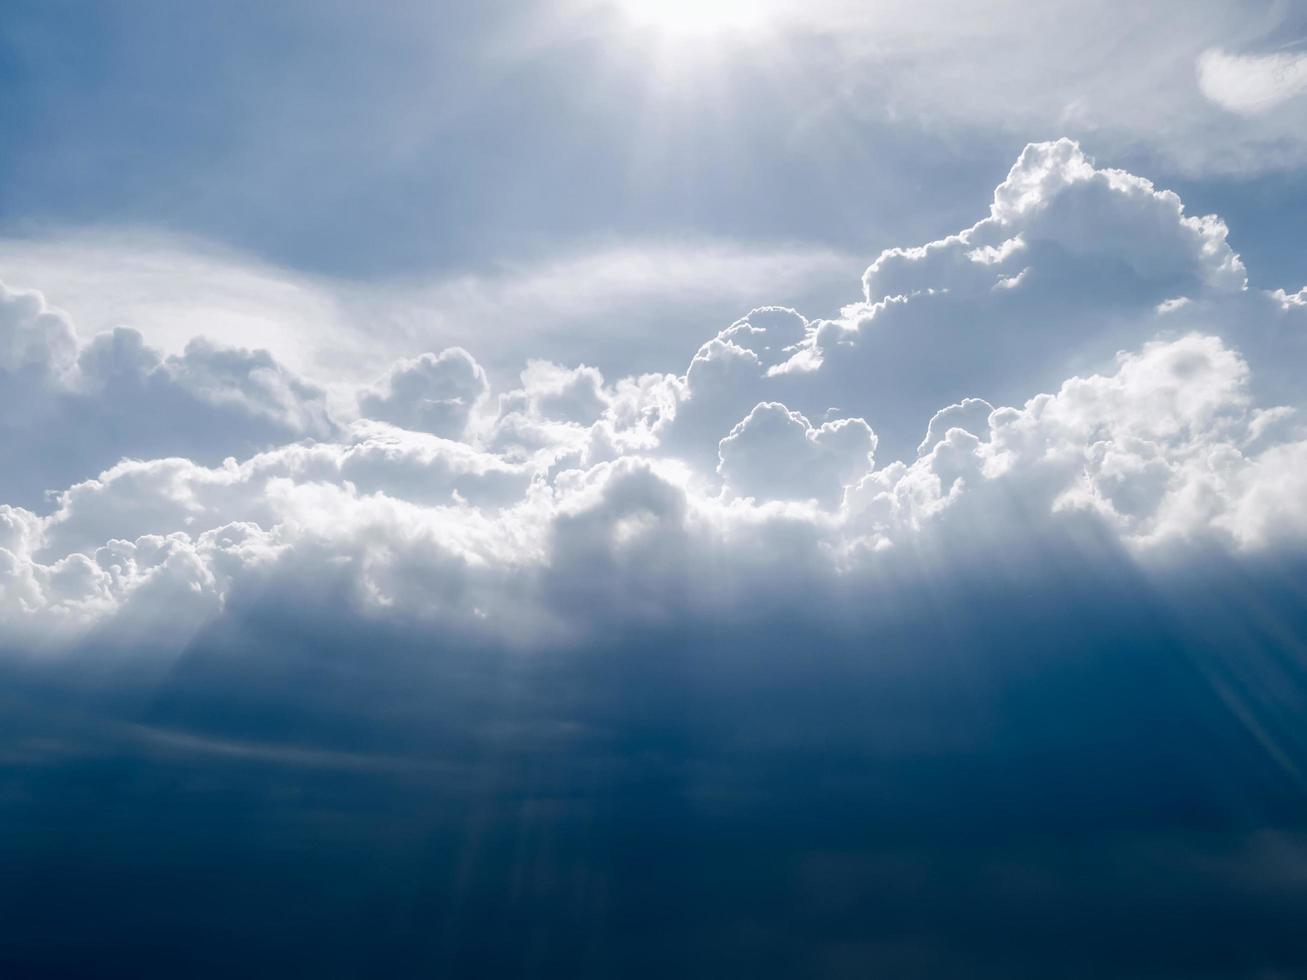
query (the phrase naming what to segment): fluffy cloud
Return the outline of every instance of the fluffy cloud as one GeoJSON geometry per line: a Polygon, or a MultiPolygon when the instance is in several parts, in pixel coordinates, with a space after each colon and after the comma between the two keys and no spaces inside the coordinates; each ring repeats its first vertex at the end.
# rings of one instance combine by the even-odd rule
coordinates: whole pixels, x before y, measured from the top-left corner
{"type": "Polygon", "coordinates": [[[815,499],[827,504],[838,503],[844,489],[871,468],[876,439],[869,426],[861,419],[843,419],[813,427],[805,417],[777,403],[760,403],[721,441],[719,470],[729,492],[759,499],[815,499]]]}
{"type": "Polygon", "coordinates": [[[6,292],[0,346],[14,410],[6,437],[28,487],[62,473],[63,487],[45,506],[11,487],[0,525],[0,611],[15,635],[75,638],[88,630],[125,629],[180,636],[220,614],[233,596],[254,592],[330,598],[333,614],[414,619],[478,641],[537,647],[595,634],[606,623],[670,623],[680,616],[729,617],[864,594],[877,583],[922,581],[962,555],[1015,554],[1034,541],[1082,541],[1087,528],[1155,568],[1180,549],[1242,554],[1299,548],[1307,525],[1307,434],[1300,420],[1305,313],[1295,294],[1252,292],[1219,219],[1188,217],[1177,197],[1127,173],[1096,168],[1073,142],[1027,147],[979,223],[935,243],[884,252],[864,275],[864,296],[837,320],[810,321],[791,310],[762,306],[704,343],[681,376],[653,374],[607,381],[594,369],[533,361],[493,408],[485,372],[461,348],[402,361],[356,397],[359,420],[331,418],[321,391],[263,355],[199,342],[166,359],[124,329],[78,344],[68,323],[33,294],[6,292]],[[57,469],[42,464],[37,439],[72,446],[57,469]],[[89,424],[87,444],[75,441],[75,422],[89,424]]]}
{"type": "Polygon", "coordinates": [[[1009,405],[1056,386],[1069,375],[1102,369],[1120,349],[1136,349],[1162,330],[1207,329],[1230,337],[1279,397],[1290,397],[1291,383],[1282,370],[1288,352],[1303,357],[1303,331],[1281,328],[1290,316],[1271,296],[1246,289],[1246,269],[1227,241],[1227,227],[1217,218],[1187,216],[1178,196],[1134,175],[1095,167],[1076,143],[1064,140],[1028,146],[995,192],[988,216],[961,232],[921,246],[886,250],[863,276],[864,297],[833,320],[810,322],[791,312],[761,309],[725,330],[699,350],[684,377],[677,418],[667,423],[664,444],[701,460],[711,458],[722,433],[762,401],[777,401],[809,418],[862,417],[878,432],[883,457],[909,459],[934,411],[971,397],[1009,405]],[[1159,305],[1173,314],[1165,326],[1159,323],[1159,305]]]}
{"type": "Polygon", "coordinates": [[[76,354],[77,344],[71,327],[64,318],[46,307],[43,298],[37,293],[14,291],[0,284],[0,369],[10,376],[34,375],[43,377],[58,373],[70,366],[76,354]]]}
{"type": "Polygon", "coordinates": [[[489,390],[484,371],[471,355],[459,348],[451,348],[438,355],[427,353],[417,358],[398,362],[370,389],[359,395],[359,409],[365,416],[393,423],[402,427],[443,436],[458,437],[466,427],[474,409],[489,390]]]}
{"type": "Polygon", "coordinates": [[[1005,408],[989,413],[985,427],[949,427],[940,440],[926,440],[921,457],[910,466],[891,466],[863,480],[850,495],[850,503],[886,542],[902,539],[903,529],[916,530],[944,509],[957,506],[972,520],[999,521],[1017,501],[1024,522],[1055,519],[1060,512],[1091,512],[1130,544],[1146,550],[1174,540],[1200,540],[1247,549],[1300,542],[1307,507],[1292,515],[1278,502],[1264,512],[1257,502],[1299,499],[1307,488],[1307,472],[1300,464],[1307,432],[1290,408],[1254,409],[1247,364],[1216,337],[1194,335],[1147,344],[1137,353],[1121,354],[1114,373],[1067,380],[1056,393],[1038,395],[1019,408],[1005,408]],[[1273,538],[1258,513],[1273,513],[1280,539],[1273,538]]]}
{"type": "Polygon", "coordinates": [[[155,457],[176,454],[211,461],[304,437],[324,438],[335,432],[323,390],[288,371],[265,352],[222,347],[202,338],[192,341],[181,355],[165,357],[147,345],[136,331],[120,327],[80,345],[66,317],[46,305],[40,293],[15,291],[0,283],[0,450],[11,463],[0,475],[0,497],[12,503],[37,504],[43,493],[93,475],[124,457],[155,457]]]}
{"type": "Polygon", "coordinates": [[[918,457],[925,454],[940,442],[950,430],[957,428],[979,436],[987,431],[989,418],[994,407],[984,400],[977,398],[966,398],[960,402],[941,409],[931,418],[924,438],[917,448],[918,457]]]}

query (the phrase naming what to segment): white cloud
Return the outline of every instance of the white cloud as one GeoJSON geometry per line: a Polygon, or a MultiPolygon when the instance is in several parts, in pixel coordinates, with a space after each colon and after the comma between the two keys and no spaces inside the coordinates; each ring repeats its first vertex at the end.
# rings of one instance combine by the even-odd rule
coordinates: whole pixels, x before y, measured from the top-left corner
{"type": "Polygon", "coordinates": [[[473,412],[488,392],[489,386],[484,371],[471,355],[459,348],[450,348],[437,355],[426,353],[416,358],[400,360],[372,387],[361,392],[357,401],[363,416],[393,423],[404,428],[456,438],[464,433],[473,412]]]}
{"type": "Polygon", "coordinates": [[[180,354],[164,357],[132,329],[118,328],[80,344],[68,319],[35,292],[13,291],[0,282],[0,412],[0,452],[16,463],[0,473],[0,494],[12,502],[32,504],[45,492],[94,474],[124,456],[192,455],[212,460],[301,437],[326,437],[335,430],[323,390],[288,371],[266,352],[223,347],[201,337],[190,342],[180,354]]]}
{"type": "Polygon", "coordinates": [[[1271,295],[1280,305],[1283,311],[1288,312],[1298,309],[1307,309],[1307,285],[1295,293],[1289,293],[1283,289],[1274,290],[1271,295]]]}
{"type": "Polygon", "coordinates": [[[729,492],[761,500],[814,499],[827,504],[837,504],[845,488],[871,469],[876,437],[862,419],[841,419],[813,427],[804,416],[777,403],[759,403],[719,444],[719,471],[729,492]]]}
{"type": "Polygon", "coordinates": [[[534,261],[509,262],[426,281],[407,279],[355,284],[313,277],[197,241],[143,232],[111,234],[88,232],[56,238],[0,240],[0,276],[12,283],[38,285],[51,303],[66,311],[84,340],[125,323],[141,332],[149,344],[165,353],[180,353],[194,336],[221,338],[226,344],[267,350],[280,362],[329,386],[369,381],[397,359],[459,345],[471,351],[499,384],[517,375],[524,351],[540,351],[567,363],[588,362],[619,373],[646,370],[661,360],[673,368],[701,338],[705,319],[728,323],[761,294],[791,300],[843,295],[853,258],[827,248],[807,245],[752,247],[717,241],[653,242],[596,249],[534,261]],[[493,326],[494,344],[486,344],[488,326],[493,326]]]}
{"type": "Polygon", "coordinates": [[[950,430],[957,428],[973,434],[980,438],[986,438],[988,431],[988,421],[994,407],[983,399],[968,398],[941,409],[930,419],[925,436],[917,448],[918,457],[928,452],[942,440],[950,430]]]}
{"type": "Polygon", "coordinates": [[[1218,218],[1188,216],[1178,196],[1122,171],[1097,168],[1074,142],[1063,140],[1028,146],[994,195],[989,216],[957,234],[920,246],[888,249],[865,271],[863,302],[848,306],[839,318],[812,322],[777,309],[756,311],[700,348],[685,375],[675,419],[665,423],[664,445],[699,461],[713,458],[720,435],[761,401],[776,401],[810,418],[861,417],[878,432],[882,458],[910,458],[933,412],[970,397],[1009,405],[1055,386],[1069,374],[1102,369],[1119,349],[1136,348],[1160,331],[1158,307],[1179,293],[1193,298],[1185,319],[1173,311],[1169,329],[1218,320],[1269,380],[1284,388],[1282,350],[1265,357],[1260,347],[1272,309],[1270,296],[1246,290],[1246,270],[1227,240],[1227,228],[1218,218]]]}
{"type": "Polygon", "coordinates": [[[1060,541],[1087,525],[1148,564],[1183,547],[1241,553],[1301,548],[1307,531],[1307,430],[1301,422],[1304,312],[1295,295],[1252,292],[1219,220],[1186,216],[1178,198],[1124,172],[1097,169],[1072,142],[1028,147],[978,224],[927,246],[886,251],[865,274],[866,294],[837,321],[809,321],[787,308],[760,307],[701,345],[682,376],[656,373],[607,380],[596,368],[534,360],[496,401],[480,364],[459,348],[397,361],[377,384],[353,389],[363,419],[333,418],[320,391],[265,353],[218,348],[202,340],[166,357],[129,330],[78,342],[68,321],[33,294],[6,293],[0,332],[9,397],[27,421],[8,428],[12,457],[41,473],[35,440],[67,440],[89,419],[110,418],[115,438],[92,454],[74,443],[73,476],[48,507],[0,507],[0,614],[16,635],[72,638],[91,628],[184,637],[243,591],[329,596],[339,615],[414,618],[451,634],[531,647],[591,634],[612,622],[669,622],[682,614],[747,617],[751,609],[912,579],[973,549],[1005,556],[1028,539],[1060,541]],[[209,441],[214,433],[271,440],[261,450],[222,460],[209,441]],[[882,424],[902,448],[874,469],[882,424]],[[1020,267],[1029,277],[996,294],[993,282],[1020,267]],[[174,448],[154,454],[162,422],[174,448]]]}
{"type": "Polygon", "coordinates": [[[69,369],[76,353],[77,343],[67,319],[47,307],[42,296],[37,292],[12,290],[0,283],[0,370],[11,376],[35,376],[41,379],[50,379],[69,369]]]}
{"type": "Polygon", "coordinates": [[[1198,62],[1198,78],[1204,95],[1213,102],[1232,112],[1247,114],[1265,113],[1288,100],[1307,93],[1307,53],[1282,51],[1268,54],[1252,55],[1231,54],[1219,49],[1213,49],[1203,53],[1198,62]]]}

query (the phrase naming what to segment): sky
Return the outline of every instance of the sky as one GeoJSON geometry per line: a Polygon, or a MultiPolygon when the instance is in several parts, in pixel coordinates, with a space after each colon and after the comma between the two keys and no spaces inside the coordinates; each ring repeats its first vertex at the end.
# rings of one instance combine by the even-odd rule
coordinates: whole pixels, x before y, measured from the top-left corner
{"type": "Polygon", "coordinates": [[[1307,978],[1307,237],[1307,9],[1293,0],[1071,3],[862,0],[432,0],[394,4],[11,0],[0,23],[0,916],[0,975],[20,977],[510,977],[1307,978]]]}

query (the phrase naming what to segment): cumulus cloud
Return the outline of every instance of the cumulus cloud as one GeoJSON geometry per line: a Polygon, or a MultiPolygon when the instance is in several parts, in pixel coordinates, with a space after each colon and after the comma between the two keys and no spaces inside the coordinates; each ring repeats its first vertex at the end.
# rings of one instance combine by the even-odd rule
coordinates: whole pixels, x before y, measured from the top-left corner
{"type": "Polygon", "coordinates": [[[359,410],[367,417],[390,422],[406,428],[438,435],[456,437],[462,434],[476,406],[489,390],[484,371],[471,355],[459,348],[451,348],[438,355],[428,353],[396,363],[372,388],[359,395],[359,410]]]}
{"type": "MultiPolygon", "coordinates": [[[[1282,501],[1307,489],[1303,467],[1290,464],[1272,477],[1269,467],[1273,462],[1291,463],[1307,446],[1307,432],[1289,409],[1254,409],[1246,363],[1216,337],[1193,335],[1146,344],[1141,351],[1120,355],[1114,373],[1067,380],[1056,393],[1038,395],[1021,407],[995,410],[979,432],[953,426],[911,467],[888,468],[862,481],[850,500],[888,541],[904,527],[916,529],[947,507],[959,506],[974,520],[997,521],[1007,508],[993,505],[996,494],[1021,503],[1024,514],[1052,518],[1060,512],[1089,511],[1133,545],[1148,548],[1169,540],[1215,540],[1244,549],[1273,545],[1263,522],[1249,519],[1260,496],[1282,501]],[[1279,426],[1278,438],[1266,445],[1265,427],[1279,426]]],[[[1281,542],[1301,540],[1303,517],[1276,510],[1281,542]]]]}
{"type": "Polygon", "coordinates": [[[960,402],[941,409],[931,417],[925,436],[917,448],[918,456],[930,451],[953,429],[961,429],[983,438],[987,432],[989,417],[994,407],[984,400],[977,398],[966,398],[960,402]]]}
{"type": "Polygon", "coordinates": [[[870,469],[876,438],[869,426],[861,419],[842,419],[813,427],[806,418],[778,403],[760,403],[720,442],[718,470],[730,492],[759,499],[815,499],[828,504],[837,503],[844,489],[870,469]]]}
{"type": "Polygon", "coordinates": [[[1187,215],[1178,196],[1132,174],[1096,167],[1075,142],[1064,140],[1028,146],[995,192],[988,216],[957,234],[919,246],[887,249],[863,276],[864,296],[835,319],[809,322],[795,313],[757,310],[701,347],[682,380],[677,418],[666,425],[665,444],[702,459],[711,458],[722,432],[762,401],[777,401],[809,418],[862,417],[878,432],[883,457],[909,459],[926,421],[942,406],[980,397],[995,405],[1021,401],[1075,373],[1101,369],[1118,350],[1137,348],[1159,332],[1159,306],[1173,313],[1171,330],[1202,321],[1230,336],[1283,395],[1290,386],[1281,369],[1284,347],[1301,344],[1300,336],[1279,336],[1272,356],[1262,357],[1274,313],[1271,296],[1246,289],[1246,271],[1218,217],[1187,215]]]}
{"type": "Polygon", "coordinates": [[[1187,216],[1179,198],[1134,175],[1096,167],[1074,142],[1028,146],[978,223],[938,242],[886,251],[866,271],[863,297],[834,320],[811,321],[784,307],[759,307],[703,343],[681,375],[653,373],[608,380],[595,368],[534,360],[496,401],[480,364],[462,348],[404,359],[356,394],[357,420],[332,418],[320,390],[264,354],[198,342],[167,358],[124,329],[79,344],[69,323],[34,294],[6,291],[0,346],[14,409],[7,448],[56,493],[46,505],[10,487],[0,522],[0,611],[13,634],[65,638],[164,619],[183,633],[219,616],[233,596],[252,591],[330,597],[334,615],[411,619],[478,641],[538,647],[594,634],[606,623],[671,623],[681,616],[726,617],[872,589],[874,582],[924,580],[957,556],[994,550],[1008,558],[1035,540],[1068,541],[1089,529],[1151,568],[1181,548],[1240,555],[1299,548],[1307,528],[1307,433],[1300,418],[1307,312],[1294,294],[1251,291],[1219,219],[1187,216]],[[33,440],[74,440],[77,421],[95,435],[54,468],[44,467],[33,440]]]}
{"type": "Polygon", "coordinates": [[[588,440],[591,429],[611,408],[613,399],[599,370],[584,365],[571,369],[546,361],[531,361],[520,376],[522,387],[501,395],[489,444],[501,452],[516,456],[582,450],[588,440]]]}
{"type": "Polygon", "coordinates": [[[304,437],[327,437],[334,431],[323,390],[291,373],[265,352],[223,347],[203,338],[192,341],[181,354],[166,357],[146,344],[138,332],[122,327],[80,343],[65,315],[47,306],[41,294],[0,286],[0,411],[0,451],[13,463],[0,474],[0,497],[14,503],[37,505],[44,491],[57,490],[78,479],[92,476],[124,456],[151,457],[174,454],[212,460],[304,437]]]}
{"type": "Polygon", "coordinates": [[[41,376],[57,373],[69,367],[76,353],[77,344],[70,326],[65,319],[46,307],[39,293],[14,291],[0,285],[0,368],[10,375],[33,374],[41,376]]]}
{"type": "Polygon", "coordinates": [[[523,410],[532,417],[583,425],[589,425],[598,419],[607,406],[602,374],[595,369],[586,366],[570,369],[545,361],[532,361],[522,375],[523,388],[501,404],[501,414],[508,414],[516,410],[523,410]]]}

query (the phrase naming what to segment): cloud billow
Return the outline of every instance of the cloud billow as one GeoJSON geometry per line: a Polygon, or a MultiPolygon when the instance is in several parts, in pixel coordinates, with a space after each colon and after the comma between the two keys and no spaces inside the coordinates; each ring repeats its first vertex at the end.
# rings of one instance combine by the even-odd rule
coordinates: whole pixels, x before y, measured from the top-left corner
{"type": "Polygon", "coordinates": [[[679,615],[700,569],[717,570],[713,602],[750,603],[750,585],[777,573],[823,590],[905,573],[930,549],[961,547],[959,528],[985,523],[991,534],[1057,533],[1059,523],[1090,519],[1151,568],[1182,546],[1243,554],[1296,547],[1306,526],[1307,443],[1298,412],[1307,323],[1291,294],[1251,291],[1219,219],[1189,217],[1177,196],[1121,171],[1097,169],[1072,141],[1028,146],[996,192],[988,218],[937,243],[885,251],[864,275],[864,296],[835,320],[809,321],[792,311],[761,307],[702,345],[684,373],[605,380],[596,370],[533,362],[520,388],[492,401],[484,371],[460,348],[403,361],[357,395],[358,419],[330,412],[324,392],[262,353],[223,348],[203,339],[166,358],[125,328],[79,343],[66,319],[34,294],[6,289],[3,300],[9,459],[1,611],[16,632],[82,638],[180,588],[191,600],[151,615],[206,621],[247,574],[274,585],[327,557],[346,573],[351,604],[363,614],[404,615],[530,646],[588,633],[590,615],[679,615]],[[577,594],[602,566],[603,610],[556,597],[577,594]],[[1023,516],[1002,532],[1005,512],[1023,516]]]}

